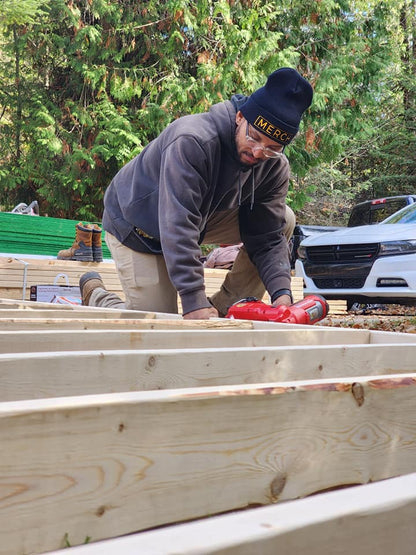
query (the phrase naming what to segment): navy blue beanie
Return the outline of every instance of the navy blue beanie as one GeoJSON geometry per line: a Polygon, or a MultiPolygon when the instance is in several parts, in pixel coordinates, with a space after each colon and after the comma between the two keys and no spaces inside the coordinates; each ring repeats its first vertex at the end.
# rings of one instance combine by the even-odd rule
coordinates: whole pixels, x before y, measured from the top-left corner
{"type": "Polygon", "coordinates": [[[270,74],[265,85],[254,92],[243,105],[240,109],[246,120],[257,130],[276,142],[285,145],[290,143],[298,131],[301,118],[305,110],[312,104],[313,90],[308,81],[292,68],[281,68],[270,74]]]}

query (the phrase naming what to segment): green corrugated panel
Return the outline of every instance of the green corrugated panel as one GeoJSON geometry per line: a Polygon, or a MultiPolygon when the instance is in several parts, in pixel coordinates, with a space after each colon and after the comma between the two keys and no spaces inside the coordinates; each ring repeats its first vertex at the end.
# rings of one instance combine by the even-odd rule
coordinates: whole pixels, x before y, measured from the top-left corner
{"type": "MultiPolygon", "coordinates": [[[[56,256],[59,250],[68,248],[73,244],[75,236],[75,227],[79,220],[73,220],[8,213],[0,212],[0,252],[6,253],[39,255],[56,256]]],[[[105,232],[103,232],[103,258],[112,258],[104,239],[105,232]]],[[[85,223],[94,223],[96,222],[82,222],[85,223]]]]}

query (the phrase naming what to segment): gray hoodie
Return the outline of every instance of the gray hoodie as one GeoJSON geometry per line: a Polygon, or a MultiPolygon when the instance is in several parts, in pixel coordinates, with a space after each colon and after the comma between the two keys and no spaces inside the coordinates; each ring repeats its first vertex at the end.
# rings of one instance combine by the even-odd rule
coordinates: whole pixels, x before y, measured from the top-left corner
{"type": "Polygon", "coordinates": [[[272,298],[281,289],[290,289],[290,268],[286,240],[283,235],[286,193],[288,188],[289,165],[285,157],[265,160],[252,167],[242,166],[238,156],[235,140],[236,125],[235,120],[236,112],[247,98],[238,94],[228,101],[214,105],[208,112],[181,117],[173,122],[155,139],[117,173],[105,193],[103,227],[125,245],[139,252],[163,254],[172,283],[180,295],[184,313],[210,306],[205,294],[203,269],[200,247],[208,218],[215,212],[239,206],[240,233],[247,250],[272,298]]]}

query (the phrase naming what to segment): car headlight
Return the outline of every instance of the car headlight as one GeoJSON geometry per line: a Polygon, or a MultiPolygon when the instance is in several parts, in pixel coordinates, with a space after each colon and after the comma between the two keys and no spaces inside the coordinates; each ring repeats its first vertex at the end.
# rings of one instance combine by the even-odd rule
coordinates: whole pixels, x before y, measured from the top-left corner
{"type": "Polygon", "coordinates": [[[409,254],[416,253],[416,239],[414,240],[409,240],[389,241],[380,243],[380,247],[379,256],[387,256],[405,254],[409,254]]]}
{"type": "Polygon", "coordinates": [[[304,246],[300,245],[297,250],[298,256],[301,259],[306,259],[306,248],[304,246]]]}

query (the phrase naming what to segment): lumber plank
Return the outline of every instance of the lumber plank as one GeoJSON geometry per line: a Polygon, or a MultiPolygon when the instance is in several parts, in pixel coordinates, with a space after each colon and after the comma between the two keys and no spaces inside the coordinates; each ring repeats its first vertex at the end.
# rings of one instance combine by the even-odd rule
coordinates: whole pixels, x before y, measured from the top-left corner
{"type": "Polygon", "coordinates": [[[309,379],[353,377],[362,376],[364,367],[366,375],[377,375],[414,372],[415,367],[416,345],[383,345],[350,345],[347,350],[344,346],[239,347],[233,348],[138,350],[108,351],[90,351],[0,354],[0,401],[13,401],[29,399],[97,394],[131,391],[172,389],[283,381],[293,381],[309,379]]]}
{"type": "Polygon", "coordinates": [[[0,554],[39,552],[61,548],[67,534],[73,546],[82,544],[87,536],[95,541],[165,524],[182,521],[257,504],[265,504],[299,498],[334,487],[372,482],[412,472],[416,463],[416,373],[344,380],[314,380],[256,385],[243,385],[49,399],[0,403],[0,443],[7,446],[0,460],[0,481],[2,496],[0,507],[0,554]]]}
{"type": "Polygon", "coordinates": [[[24,300],[25,299],[18,299],[0,298],[0,309],[5,310],[16,309],[23,310],[64,310],[68,311],[79,310],[88,311],[92,310],[97,311],[110,311],[112,309],[95,307],[94,308],[81,305],[63,304],[56,304],[48,302],[24,300]]]}
{"type": "MultiPolygon", "coordinates": [[[[156,318],[156,313],[152,312],[131,311],[121,311],[115,310],[111,311],[107,309],[98,309],[91,310],[83,308],[62,311],[59,306],[55,305],[55,309],[36,310],[28,309],[0,309],[0,319],[22,319],[27,318],[31,320],[38,319],[63,319],[67,318],[72,319],[122,319],[156,318]]],[[[173,315],[172,320],[180,317],[177,315],[173,315]]]]}
{"type": "Polygon", "coordinates": [[[218,334],[215,329],[205,329],[185,328],[179,333],[174,329],[126,329],[122,326],[104,329],[86,329],[82,330],[54,329],[41,330],[34,326],[28,330],[0,331],[0,353],[13,353],[59,351],[110,350],[135,349],[147,349],[151,348],[164,349],[244,347],[288,346],[327,345],[345,345],[362,344],[380,345],[401,343],[416,344],[416,337],[411,334],[401,334],[397,336],[390,333],[369,331],[358,333],[356,329],[341,332],[333,328],[311,326],[293,330],[290,325],[286,328],[252,329],[245,328],[225,327],[218,334]],[[397,337],[404,340],[397,342],[397,337]]]}
{"type": "Polygon", "coordinates": [[[295,333],[290,329],[270,329],[264,330],[225,328],[219,333],[212,329],[185,329],[179,333],[175,330],[137,330],[114,329],[98,330],[47,330],[43,331],[38,329],[15,331],[0,331],[0,353],[14,353],[52,351],[118,350],[127,349],[146,349],[150,348],[165,349],[247,347],[283,346],[332,345],[348,340],[349,344],[365,344],[370,342],[370,334],[357,334],[353,331],[347,335],[335,333],[333,329],[308,327],[300,329],[295,333]]]}
{"type": "MultiPolygon", "coordinates": [[[[367,331],[372,341],[379,343],[391,343],[402,342],[404,343],[415,342],[416,338],[416,334],[403,332],[399,332],[383,331],[363,329],[347,328],[328,328],[327,326],[319,325],[319,322],[312,327],[315,329],[332,329],[340,336],[340,342],[348,343],[350,335],[345,335],[343,340],[343,335],[345,331],[353,331],[365,337],[367,331]]],[[[284,329],[291,329],[295,332],[300,329],[304,329],[311,328],[311,326],[305,325],[289,324],[258,321],[253,321],[253,329],[270,329],[274,327],[284,329]]]]}
{"type": "Polygon", "coordinates": [[[182,316],[177,314],[135,310],[120,309],[116,308],[90,307],[79,305],[65,305],[40,302],[22,301],[13,303],[13,306],[6,304],[0,305],[0,319],[5,319],[26,318],[32,319],[37,318],[41,319],[50,318],[95,319],[93,318],[126,319],[155,318],[173,320],[181,320],[182,316]]]}
{"type": "Polygon", "coordinates": [[[0,330],[11,330],[56,329],[133,329],[216,329],[253,329],[253,321],[216,319],[208,320],[157,319],[147,318],[135,319],[101,318],[79,319],[69,318],[46,318],[0,318],[0,330]]]}
{"type": "MultiPolygon", "coordinates": [[[[372,553],[379,555],[413,555],[416,538],[414,519],[416,512],[416,473],[388,479],[381,482],[352,487],[284,503],[172,526],[72,548],[64,552],[70,555],[121,555],[165,555],[179,553],[183,555],[252,555],[257,552],[266,555],[320,555],[324,554],[339,555],[368,555],[372,553]]],[[[62,555],[62,551],[54,551],[49,555],[62,555]]]]}
{"type": "MultiPolygon", "coordinates": [[[[158,319],[159,314],[155,313],[156,319],[147,318],[135,319],[113,319],[107,318],[103,319],[97,318],[92,319],[54,318],[0,318],[0,331],[45,330],[90,330],[94,329],[103,330],[117,329],[132,330],[149,329],[153,330],[174,329],[178,330],[193,329],[217,330],[236,329],[264,330],[277,329],[287,329],[295,333],[299,330],[310,330],[312,326],[241,320],[214,319],[206,320],[158,319]]],[[[314,325],[313,330],[324,329],[337,336],[336,344],[348,344],[349,342],[368,343],[370,339],[376,343],[405,343],[416,342],[415,334],[392,332],[379,332],[362,329],[345,329],[321,327],[314,325]]]]}

